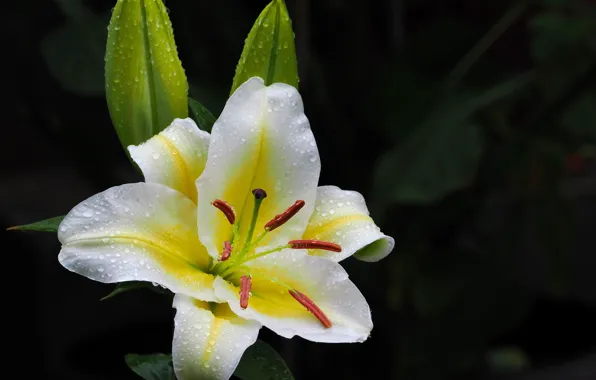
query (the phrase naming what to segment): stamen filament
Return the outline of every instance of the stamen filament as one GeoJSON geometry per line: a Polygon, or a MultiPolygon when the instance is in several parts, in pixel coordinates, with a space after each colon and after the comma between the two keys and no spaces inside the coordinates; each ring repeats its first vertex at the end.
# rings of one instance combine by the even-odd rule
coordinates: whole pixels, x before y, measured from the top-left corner
{"type": "Polygon", "coordinates": [[[310,312],[327,328],[331,328],[332,324],[328,317],[325,314],[312,300],[302,293],[296,290],[289,290],[290,295],[306,308],[310,312]]]}
{"type": "Polygon", "coordinates": [[[297,200],[295,203],[282,213],[277,215],[265,225],[265,229],[271,231],[279,227],[284,224],[290,219],[297,214],[300,209],[305,205],[305,201],[301,200],[297,200]]]}
{"type": "Polygon", "coordinates": [[[268,255],[272,253],[280,251],[287,248],[291,248],[288,244],[287,245],[279,246],[275,248],[261,252],[257,254],[249,256],[244,259],[243,259],[238,262],[234,264],[239,265],[258,258],[268,255]]]}
{"type": "Polygon", "coordinates": [[[258,235],[256,239],[247,246],[243,247],[242,258],[244,255],[244,254],[249,252],[258,245],[260,241],[264,238],[268,231],[266,230],[265,230],[258,235]]]}
{"type": "Polygon", "coordinates": [[[247,308],[250,294],[251,284],[251,277],[249,276],[243,275],[241,278],[240,302],[240,306],[243,310],[247,308]]]}
{"type": "Polygon", "coordinates": [[[293,249],[318,249],[331,251],[336,252],[341,252],[342,248],[337,244],[329,242],[316,240],[292,240],[287,244],[293,249]]]}
{"type": "Polygon", "coordinates": [[[232,231],[233,235],[232,242],[232,246],[237,246],[239,237],[240,237],[238,223],[234,223],[232,226],[232,231]]]}

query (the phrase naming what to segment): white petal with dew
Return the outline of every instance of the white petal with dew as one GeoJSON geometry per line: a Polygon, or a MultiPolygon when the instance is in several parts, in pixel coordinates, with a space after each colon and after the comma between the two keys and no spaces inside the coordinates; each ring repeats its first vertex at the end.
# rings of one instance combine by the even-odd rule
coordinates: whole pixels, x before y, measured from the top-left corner
{"type": "Polygon", "coordinates": [[[256,341],[261,325],[254,321],[250,321],[239,318],[232,312],[226,304],[214,304],[198,301],[183,295],[175,295],[173,307],[176,307],[175,326],[172,353],[174,369],[178,380],[226,380],[231,377],[245,350],[256,341]]]}
{"type": "Polygon", "coordinates": [[[342,252],[332,252],[320,250],[310,250],[309,254],[325,257],[335,261],[340,261],[354,254],[354,257],[364,261],[378,261],[386,257],[392,250],[394,246],[394,239],[382,233],[380,229],[371,218],[363,196],[359,192],[343,190],[335,186],[320,186],[317,190],[317,197],[315,209],[311,217],[307,228],[302,239],[313,239],[334,242],[342,247],[342,252]]]}
{"type": "Polygon", "coordinates": [[[142,170],[146,182],[159,183],[181,192],[196,203],[197,199],[197,193],[195,182],[202,172],[205,166],[210,138],[209,133],[199,129],[191,118],[175,119],[167,128],[144,143],[137,146],[129,146],[128,149],[132,158],[142,170]]]}
{"type": "Polygon", "coordinates": [[[212,260],[199,242],[196,231],[196,208],[193,202],[182,194],[163,185],[148,183],[136,183],[114,187],[93,196],[74,207],[66,216],[59,227],[58,238],[63,245],[58,257],[60,263],[67,269],[96,281],[107,283],[123,282],[132,280],[153,282],[166,287],[175,293],[182,293],[204,300],[214,300],[212,285],[214,277],[206,272],[212,260]]]}
{"type": "Polygon", "coordinates": [[[257,225],[256,233],[263,231],[264,224],[298,200],[305,200],[306,206],[282,228],[272,232],[262,241],[263,245],[274,245],[298,238],[302,235],[314,206],[320,169],[318,150],[304,110],[300,95],[294,87],[279,83],[266,87],[261,78],[251,78],[237,89],[229,99],[221,115],[213,126],[206,169],[197,182],[198,192],[199,236],[212,256],[217,257],[225,240],[231,238],[231,227],[222,214],[210,204],[216,199],[222,199],[235,208],[237,215],[241,219],[240,232],[245,235],[251,220],[254,201],[251,190],[262,187],[268,194],[262,204],[257,225]]]}

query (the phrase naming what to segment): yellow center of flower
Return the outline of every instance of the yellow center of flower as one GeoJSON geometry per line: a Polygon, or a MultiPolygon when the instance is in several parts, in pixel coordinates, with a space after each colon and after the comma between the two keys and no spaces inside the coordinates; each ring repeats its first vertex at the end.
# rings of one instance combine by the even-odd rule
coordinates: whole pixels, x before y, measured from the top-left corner
{"type": "MultiPolygon", "coordinates": [[[[245,265],[251,261],[285,249],[322,249],[341,253],[341,247],[334,243],[315,240],[291,240],[286,244],[260,252],[256,252],[256,248],[266,235],[284,224],[299,212],[306,203],[302,200],[298,200],[283,212],[277,215],[263,226],[263,230],[255,236],[255,230],[261,204],[268,194],[262,189],[254,189],[252,193],[254,197],[254,206],[250,225],[246,237],[242,238],[239,232],[238,220],[232,207],[225,201],[217,199],[211,203],[222,212],[232,226],[232,241],[225,241],[218,261],[213,263],[210,272],[237,286],[240,286],[240,305],[243,309],[247,307],[250,296],[251,283],[250,266],[245,265]]],[[[276,278],[267,278],[267,280],[275,283],[284,288],[300,303],[327,327],[331,327],[331,323],[322,311],[307,296],[276,278]]]]}

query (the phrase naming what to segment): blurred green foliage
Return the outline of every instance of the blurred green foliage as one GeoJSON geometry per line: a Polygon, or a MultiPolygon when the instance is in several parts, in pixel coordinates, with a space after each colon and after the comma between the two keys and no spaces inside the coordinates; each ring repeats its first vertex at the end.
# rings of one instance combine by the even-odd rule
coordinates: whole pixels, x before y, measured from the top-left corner
{"type": "MultiPolygon", "coordinates": [[[[331,183],[363,192],[383,230],[397,239],[396,251],[380,265],[346,262],[346,266],[371,303],[376,326],[366,354],[358,346],[324,351],[303,342],[287,341],[283,355],[297,378],[308,378],[317,371],[324,371],[335,350],[343,350],[335,361],[355,364],[333,369],[342,380],[369,377],[368,364],[373,360],[382,379],[476,379],[541,365],[520,347],[502,344],[499,339],[517,328],[528,315],[538,297],[565,299],[569,288],[571,253],[575,246],[575,214],[560,189],[568,178],[580,175],[590,161],[596,137],[596,3],[586,0],[483,1],[383,0],[374,3],[366,0],[286,1],[296,35],[300,89],[322,154],[324,184],[331,183]],[[533,285],[519,260],[533,237],[539,242],[530,249],[546,264],[546,284],[533,285]]],[[[227,98],[246,35],[268,0],[251,6],[239,0],[221,0],[217,2],[172,0],[167,1],[181,57],[189,80],[191,96],[216,118],[227,98]]],[[[84,36],[105,35],[105,24],[79,21],[76,32],[66,30],[78,18],[65,17],[67,25],[48,35],[41,48],[51,73],[68,90],[84,96],[104,97],[95,84],[104,75],[93,54],[72,54],[84,36]],[[60,71],[61,65],[77,66],[76,72],[60,71]]],[[[194,111],[190,100],[191,115],[199,120],[202,110],[194,111]]],[[[99,19],[106,6],[94,8],[99,19]]],[[[84,6],[83,1],[69,1],[84,6]]]]}
{"type": "MultiPolygon", "coordinates": [[[[248,348],[239,363],[233,375],[241,380],[295,380],[281,357],[271,346],[260,340],[258,340],[248,348]]],[[[159,354],[142,355],[132,354],[128,354],[125,358],[126,363],[137,375],[146,380],[176,380],[173,367],[171,355],[159,354]]]]}

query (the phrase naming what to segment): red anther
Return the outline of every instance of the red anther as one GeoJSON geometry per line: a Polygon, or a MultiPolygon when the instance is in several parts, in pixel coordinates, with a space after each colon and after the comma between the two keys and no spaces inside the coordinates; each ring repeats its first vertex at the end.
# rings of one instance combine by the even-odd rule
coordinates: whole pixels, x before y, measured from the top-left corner
{"type": "Polygon", "coordinates": [[[220,259],[218,260],[221,261],[225,261],[230,257],[232,250],[232,246],[230,242],[228,241],[224,241],[224,246],[222,254],[220,259]]]}
{"type": "Polygon", "coordinates": [[[342,252],[342,247],[334,243],[324,241],[314,240],[293,240],[288,243],[292,249],[319,249],[331,251],[336,252],[342,252]]]}
{"type": "Polygon", "coordinates": [[[229,204],[222,200],[216,199],[216,200],[212,202],[212,205],[219,209],[225,216],[226,217],[230,224],[234,224],[235,220],[235,213],[233,209],[229,204]]]}
{"type": "Polygon", "coordinates": [[[298,200],[283,213],[277,215],[270,221],[265,225],[265,229],[271,231],[286,223],[290,219],[306,204],[303,200],[298,200]]]}
{"type": "Polygon", "coordinates": [[[312,300],[302,293],[298,291],[294,290],[289,290],[290,294],[311,313],[327,328],[332,327],[332,323],[329,319],[324,313],[312,300]]]}
{"type": "Polygon", "coordinates": [[[251,286],[251,277],[245,275],[241,277],[240,303],[240,307],[243,309],[246,309],[248,305],[249,298],[251,286]]]}

